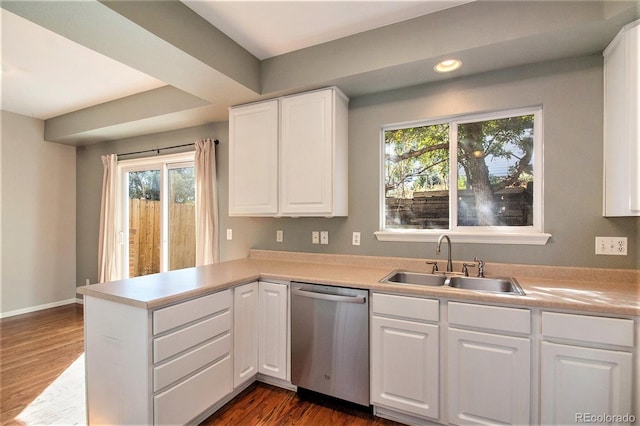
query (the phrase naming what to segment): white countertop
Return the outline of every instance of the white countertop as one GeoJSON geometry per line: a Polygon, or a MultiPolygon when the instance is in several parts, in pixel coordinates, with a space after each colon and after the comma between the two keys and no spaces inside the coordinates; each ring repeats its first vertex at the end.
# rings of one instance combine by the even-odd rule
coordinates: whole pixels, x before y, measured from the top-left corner
{"type": "Polygon", "coordinates": [[[377,291],[461,300],[492,302],[506,304],[635,316],[640,315],[640,296],[639,271],[629,270],[607,270],[576,268],[545,267],[529,265],[488,264],[485,269],[486,276],[514,276],[527,295],[521,296],[458,289],[447,287],[433,287],[417,285],[382,283],[378,282],[395,269],[417,270],[427,272],[424,260],[418,259],[318,254],[252,250],[249,258],[210,265],[79,287],[76,292],[84,295],[105,299],[120,303],[152,309],[256,280],[298,281],[361,288],[377,291]]]}

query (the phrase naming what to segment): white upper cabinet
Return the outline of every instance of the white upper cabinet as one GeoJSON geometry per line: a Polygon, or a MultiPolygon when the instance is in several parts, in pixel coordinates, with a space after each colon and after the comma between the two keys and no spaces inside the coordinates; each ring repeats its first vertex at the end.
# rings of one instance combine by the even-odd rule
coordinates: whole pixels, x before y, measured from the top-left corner
{"type": "Polygon", "coordinates": [[[229,216],[348,216],[348,99],[337,88],[329,88],[230,109],[229,216]]]}
{"type": "Polygon", "coordinates": [[[341,92],[331,89],[291,96],[283,98],[281,102],[280,183],[280,210],[283,215],[296,216],[346,216],[348,207],[347,190],[347,100],[341,92]]]}
{"type": "Polygon", "coordinates": [[[640,72],[640,20],[625,26],[604,51],[604,198],[604,216],[640,216],[640,92],[639,88],[640,72]]]}
{"type": "Polygon", "coordinates": [[[279,104],[277,100],[274,100],[230,109],[229,122],[229,216],[263,216],[276,215],[278,211],[278,114],[279,104]]]}

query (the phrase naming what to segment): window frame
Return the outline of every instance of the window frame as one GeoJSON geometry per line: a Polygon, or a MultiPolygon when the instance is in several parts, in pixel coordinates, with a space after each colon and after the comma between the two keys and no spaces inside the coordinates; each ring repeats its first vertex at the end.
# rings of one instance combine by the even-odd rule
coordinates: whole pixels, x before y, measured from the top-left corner
{"type": "Polygon", "coordinates": [[[191,166],[195,168],[195,150],[182,153],[162,155],[151,157],[143,157],[134,159],[118,161],[118,173],[120,185],[120,214],[121,228],[119,232],[121,249],[120,257],[122,264],[122,279],[129,278],[129,236],[128,232],[129,216],[129,190],[128,179],[125,179],[125,173],[149,170],[160,170],[161,207],[160,212],[160,239],[161,243],[160,262],[160,272],[168,272],[169,256],[168,203],[164,201],[167,195],[163,193],[168,186],[168,171],[172,169],[191,166]]]}
{"type": "Polygon", "coordinates": [[[542,106],[529,107],[496,111],[487,113],[463,114],[444,117],[437,119],[412,121],[381,126],[380,136],[379,203],[380,208],[379,231],[374,233],[378,241],[431,242],[435,242],[441,234],[446,234],[455,238],[456,242],[471,243],[545,245],[552,235],[544,232],[544,202],[543,198],[544,176],[543,110],[542,106]],[[457,137],[457,125],[532,114],[534,118],[533,138],[534,136],[533,153],[534,162],[533,209],[534,224],[530,226],[458,226],[457,221],[458,206],[457,199],[457,175],[458,171],[457,156],[458,152],[457,137]],[[394,229],[386,228],[385,177],[385,132],[412,127],[435,125],[449,123],[449,164],[449,229],[394,229]]]}

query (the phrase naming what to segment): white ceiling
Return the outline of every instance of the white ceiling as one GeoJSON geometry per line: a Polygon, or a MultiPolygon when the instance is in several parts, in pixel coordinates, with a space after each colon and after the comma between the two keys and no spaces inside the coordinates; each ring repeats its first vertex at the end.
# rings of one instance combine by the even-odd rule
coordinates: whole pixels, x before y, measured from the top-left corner
{"type": "MultiPolygon", "coordinates": [[[[45,120],[84,108],[163,86],[165,83],[50,31],[10,12],[0,8],[2,46],[1,57],[2,71],[1,106],[4,110],[45,120]]],[[[460,4],[468,1],[311,1],[252,1],[187,0],[183,2],[258,58],[263,59],[408,19],[460,4]]]]}
{"type": "Polygon", "coordinates": [[[487,0],[324,0],[192,0],[126,1],[92,0],[31,2],[27,0],[0,0],[1,83],[0,109],[45,120],[45,140],[76,145],[81,145],[154,133],[228,120],[228,106],[335,84],[351,97],[529,64],[600,53],[625,23],[640,18],[640,0],[571,0],[567,1],[487,0]],[[447,76],[433,72],[434,63],[452,55],[463,61],[463,68],[447,76]]]}
{"type": "Polygon", "coordinates": [[[0,9],[0,16],[2,39],[1,61],[2,71],[1,101],[3,110],[41,119],[47,119],[91,106],[165,85],[165,83],[124,65],[35,24],[10,12],[0,9]]]}
{"type": "Polygon", "coordinates": [[[473,1],[469,0],[375,1],[241,1],[181,0],[189,7],[261,60],[362,32],[381,27],[473,1]]]}

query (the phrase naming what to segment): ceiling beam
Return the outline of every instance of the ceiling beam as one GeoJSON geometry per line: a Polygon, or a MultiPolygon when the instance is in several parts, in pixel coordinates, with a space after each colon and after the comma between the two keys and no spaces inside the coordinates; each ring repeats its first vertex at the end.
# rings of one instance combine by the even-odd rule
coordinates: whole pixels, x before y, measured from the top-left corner
{"type": "Polygon", "coordinates": [[[89,132],[106,138],[107,132],[100,130],[139,121],[135,114],[127,116],[122,112],[131,111],[137,105],[157,106],[165,113],[178,113],[178,106],[184,111],[210,104],[225,108],[230,104],[254,100],[260,94],[260,61],[182,3],[176,0],[158,1],[12,1],[1,2],[3,8],[84,46],[164,82],[175,90],[176,98],[164,95],[168,89],[147,92],[46,120],[45,140],[78,144],[81,136],[89,132]]]}
{"type": "Polygon", "coordinates": [[[144,128],[144,122],[159,117],[164,117],[184,111],[200,108],[210,105],[208,101],[196,97],[171,86],[162,87],[79,110],[46,120],[45,125],[44,140],[73,145],[78,145],[99,142],[105,138],[104,128],[114,130],[114,127],[127,125],[128,129],[137,124],[144,128]]]}
{"type": "Polygon", "coordinates": [[[123,134],[113,129],[151,129],[140,122],[150,123],[155,113],[157,129],[164,129],[172,116],[179,124],[190,111],[200,117],[203,112],[212,113],[208,122],[226,120],[228,106],[329,85],[339,85],[350,97],[450,78],[433,72],[433,64],[451,55],[462,59],[464,64],[457,77],[514,66],[600,52],[623,25],[640,17],[639,1],[602,2],[566,1],[478,1],[260,61],[185,5],[177,0],[119,1],[106,0],[64,1],[25,1],[3,0],[0,6],[35,23],[166,83],[167,87],[143,93],[50,119],[45,122],[46,139],[66,143],[81,144],[84,139],[93,142],[123,134]],[[141,115],[137,112],[140,107],[148,110],[141,115]]]}
{"type": "MultiPolygon", "coordinates": [[[[184,56],[182,64],[167,64],[165,59],[161,57],[164,67],[173,68],[178,67],[176,76],[171,76],[183,84],[182,81],[191,62],[195,60],[239,83],[256,93],[260,93],[260,61],[249,52],[181,2],[174,0],[126,1],[99,0],[106,6],[139,27],[138,32],[147,32],[179,52],[168,52],[184,56]]],[[[140,39],[140,44],[144,51],[148,36],[144,34],[140,39]]],[[[170,80],[157,76],[162,80],[176,87],[181,87],[170,80]]],[[[152,69],[142,71],[150,75],[158,70],[152,69]]],[[[198,80],[198,76],[188,75],[188,78],[198,80]]],[[[199,92],[198,96],[203,97],[203,94],[199,92]]],[[[118,54],[119,48],[114,54],[118,54]]]]}
{"type": "Polygon", "coordinates": [[[447,77],[432,70],[437,61],[451,57],[462,59],[464,66],[455,76],[474,74],[502,68],[507,64],[516,65],[557,59],[572,49],[569,55],[593,54],[604,47],[617,31],[637,14],[637,1],[616,2],[616,8],[599,1],[477,1],[387,26],[267,59],[262,62],[262,83],[263,93],[301,87],[312,87],[329,83],[338,85],[348,94],[363,94],[364,86],[381,91],[407,85],[436,81],[447,77]],[[574,46],[575,38],[571,34],[578,34],[585,38],[574,46]],[[523,46],[535,46],[535,50],[526,50],[523,46]],[[549,45],[551,39],[556,43],[549,45]]]}

